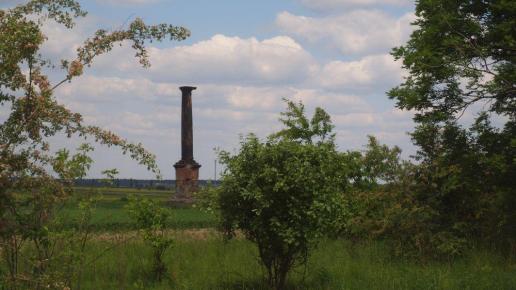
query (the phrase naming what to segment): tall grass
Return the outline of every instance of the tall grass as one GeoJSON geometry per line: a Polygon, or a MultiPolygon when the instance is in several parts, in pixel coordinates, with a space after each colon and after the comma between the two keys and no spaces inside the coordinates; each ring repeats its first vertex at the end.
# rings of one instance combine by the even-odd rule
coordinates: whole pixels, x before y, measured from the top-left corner
{"type": "MultiPolygon", "coordinates": [[[[332,240],[323,242],[321,246],[315,250],[306,268],[296,268],[289,279],[289,289],[483,289],[516,289],[516,264],[501,257],[484,251],[475,251],[452,263],[435,262],[424,264],[391,258],[388,254],[388,250],[381,242],[373,242],[351,248],[346,241],[332,240]]],[[[262,269],[259,264],[255,247],[245,240],[235,240],[225,243],[215,235],[204,239],[180,238],[166,256],[165,260],[169,267],[169,272],[165,281],[158,285],[150,283],[148,271],[150,264],[149,253],[146,246],[139,241],[134,241],[115,248],[100,258],[93,267],[86,269],[81,289],[265,289],[262,269]]],[[[111,244],[104,242],[94,242],[89,250],[91,254],[100,252],[111,244]]]]}

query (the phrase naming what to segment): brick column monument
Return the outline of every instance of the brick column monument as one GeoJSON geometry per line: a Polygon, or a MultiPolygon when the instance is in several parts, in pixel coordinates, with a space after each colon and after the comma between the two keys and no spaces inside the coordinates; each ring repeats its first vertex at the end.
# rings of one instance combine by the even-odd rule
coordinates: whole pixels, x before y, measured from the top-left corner
{"type": "Polygon", "coordinates": [[[182,95],[181,129],[181,160],[174,164],[176,175],[176,196],[172,199],[179,201],[189,202],[192,201],[192,193],[196,191],[200,165],[193,159],[193,138],[192,115],[192,91],[196,89],[196,87],[184,86],[180,88],[182,95]]]}

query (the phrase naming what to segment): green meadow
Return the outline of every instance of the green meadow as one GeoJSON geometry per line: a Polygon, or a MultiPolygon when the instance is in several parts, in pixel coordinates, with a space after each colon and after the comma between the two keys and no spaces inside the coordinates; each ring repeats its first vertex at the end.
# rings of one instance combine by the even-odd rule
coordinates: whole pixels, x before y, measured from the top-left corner
{"type": "MultiPolygon", "coordinates": [[[[76,188],[77,196],[93,192],[103,197],[95,205],[91,223],[93,232],[86,247],[85,266],[81,271],[78,288],[83,289],[267,289],[264,270],[260,265],[256,247],[240,236],[226,242],[216,228],[217,222],[216,217],[192,207],[179,207],[168,202],[173,192],[160,190],[107,188],[76,188]],[[172,208],[172,217],[166,234],[173,238],[173,245],[166,253],[164,259],[168,269],[164,280],[159,283],[150,278],[151,250],[137,234],[124,207],[130,195],[145,196],[172,208]]],[[[288,289],[506,289],[516,289],[516,261],[480,247],[453,261],[416,261],[405,258],[394,258],[387,244],[381,241],[372,241],[355,244],[343,239],[326,239],[313,252],[306,267],[296,267],[288,278],[288,289]]],[[[79,213],[75,203],[79,198],[75,198],[59,212],[64,217],[73,217],[79,213]]],[[[71,227],[74,223],[70,222],[66,225],[71,227]]]]}

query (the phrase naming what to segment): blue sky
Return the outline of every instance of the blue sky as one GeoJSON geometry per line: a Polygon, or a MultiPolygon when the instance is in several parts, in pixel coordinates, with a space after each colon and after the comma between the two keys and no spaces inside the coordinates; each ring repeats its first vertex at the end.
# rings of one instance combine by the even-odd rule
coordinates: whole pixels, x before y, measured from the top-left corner
{"type": "MultiPolygon", "coordinates": [[[[394,102],[388,99],[385,92],[401,82],[404,74],[399,63],[395,62],[389,54],[390,49],[405,42],[413,29],[410,24],[414,19],[412,0],[287,0],[283,1],[203,0],[93,0],[80,2],[89,13],[72,32],[49,21],[44,28],[48,41],[42,49],[43,54],[54,60],[64,58],[73,59],[75,48],[98,28],[113,30],[140,16],[148,24],[165,22],[190,28],[192,36],[184,41],[148,45],[152,68],[145,70],[140,68],[129,47],[116,48],[112,53],[101,57],[81,78],[56,90],[56,99],[84,116],[86,121],[116,132],[132,141],[141,142],[156,155],[164,178],[174,178],[173,164],[180,159],[180,85],[193,85],[199,88],[193,93],[194,133],[194,157],[203,166],[200,171],[201,178],[214,178],[214,147],[231,151],[238,146],[239,135],[253,132],[262,138],[281,128],[278,117],[285,108],[282,98],[303,101],[310,116],[317,105],[331,113],[336,128],[337,144],[341,150],[363,149],[369,135],[376,135],[381,142],[402,147],[405,158],[415,151],[406,132],[413,130],[412,113],[394,109],[394,102]]],[[[96,161],[89,175],[97,178],[104,168],[119,168],[120,177],[152,178],[152,174],[115,150],[98,146],[93,156],[96,161]]],[[[54,137],[53,146],[72,148],[83,141],[54,137]]],[[[5,8],[25,1],[9,0],[0,5],[5,8]]],[[[58,80],[64,72],[49,72],[54,80],[58,80]]],[[[0,118],[5,117],[5,109],[0,111],[0,118]]]]}

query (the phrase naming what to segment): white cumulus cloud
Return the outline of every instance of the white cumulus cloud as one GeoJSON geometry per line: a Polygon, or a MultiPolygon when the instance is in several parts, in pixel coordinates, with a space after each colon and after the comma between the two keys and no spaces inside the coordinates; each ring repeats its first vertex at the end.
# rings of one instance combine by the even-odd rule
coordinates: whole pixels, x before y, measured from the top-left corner
{"type": "Polygon", "coordinates": [[[310,76],[317,65],[312,56],[290,37],[280,36],[259,41],[255,38],[230,37],[222,35],[216,35],[208,40],[202,41],[189,46],[183,46],[162,49],[153,47],[149,49],[150,58],[153,65],[149,72],[155,80],[163,81],[200,82],[253,84],[258,83],[273,82],[285,84],[301,80],[310,76]]]}
{"type": "Polygon", "coordinates": [[[277,26],[287,34],[305,41],[326,45],[333,47],[345,55],[365,55],[377,53],[386,53],[393,47],[403,44],[407,39],[412,30],[410,23],[415,19],[413,13],[408,13],[399,18],[393,17],[379,10],[355,10],[347,13],[319,18],[295,15],[288,12],[282,12],[277,16],[276,21],[277,26]]]}
{"type": "Polygon", "coordinates": [[[324,65],[319,76],[320,84],[326,88],[368,91],[383,90],[393,87],[402,81],[403,71],[401,68],[401,63],[395,61],[391,55],[385,54],[375,55],[367,56],[358,60],[350,61],[332,61],[324,65]]]}
{"type": "Polygon", "coordinates": [[[299,0],[302,4],[312,9],[325,11],[342,8],[358,7],[380,5],[384,5],[405,6],[409,5],[414,2],[407,0],[299,0]]]}

